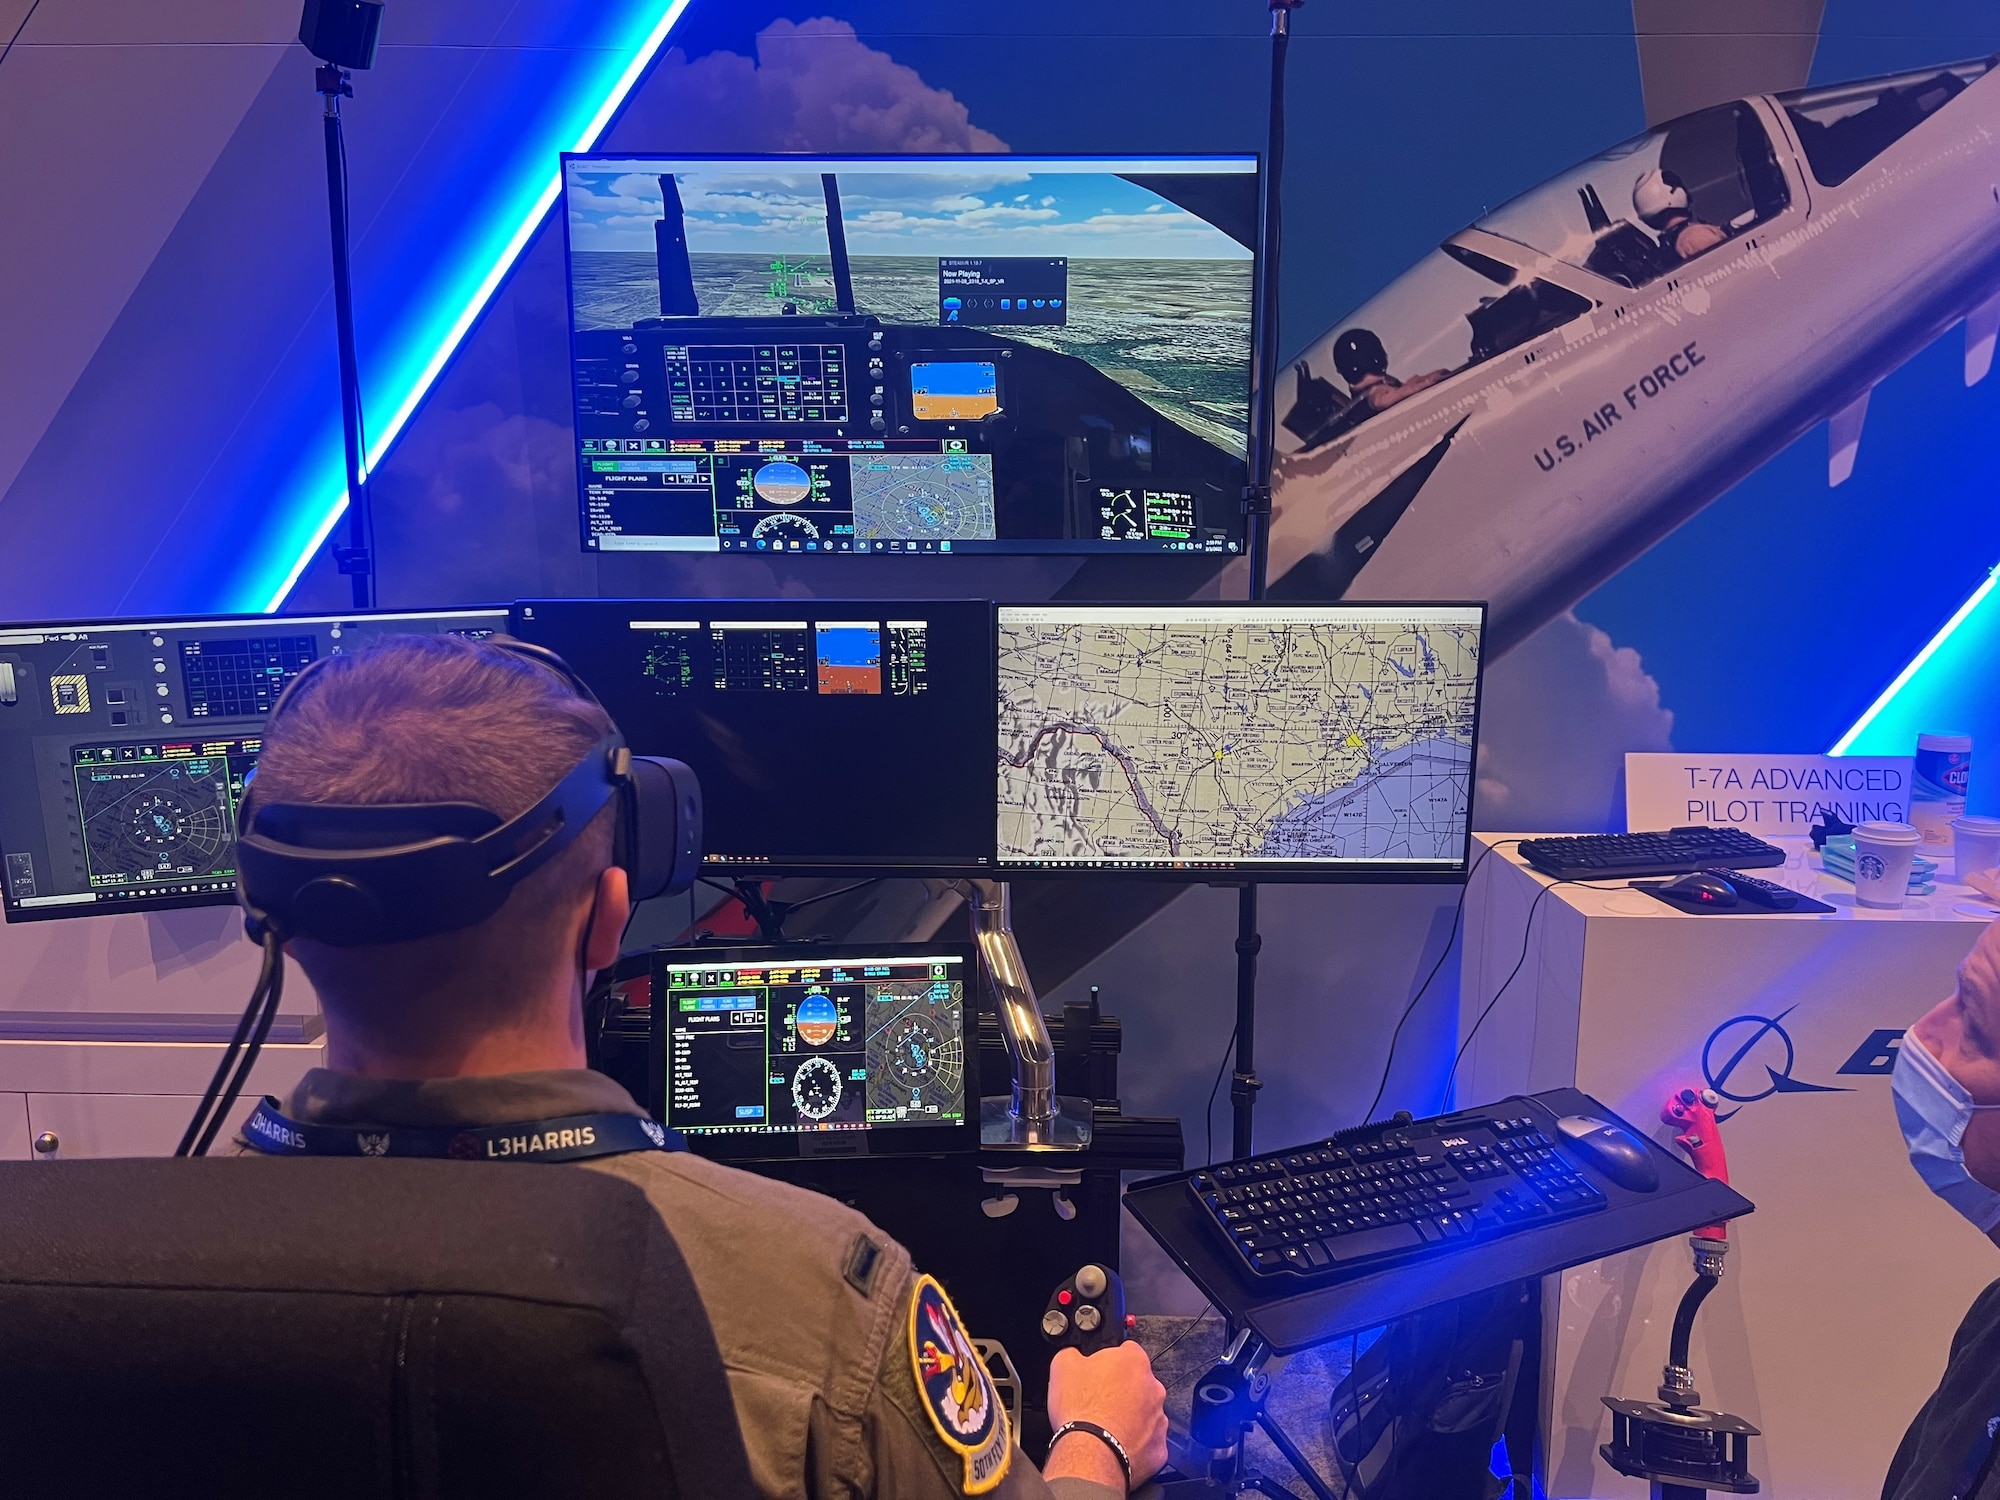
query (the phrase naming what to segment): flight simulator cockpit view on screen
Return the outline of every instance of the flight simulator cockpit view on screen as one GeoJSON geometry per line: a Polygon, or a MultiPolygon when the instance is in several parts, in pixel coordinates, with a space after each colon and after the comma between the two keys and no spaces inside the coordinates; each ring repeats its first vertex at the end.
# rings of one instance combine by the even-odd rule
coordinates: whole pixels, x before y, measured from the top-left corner
{"type": "Polygon", "coordinates": [[[1243,544],[1258,175],[1255,157],[1091,158],[689,158],[574,155],[563,161],[583,547],[587,550],[846,554],[1240,552],[1243,544]]]}

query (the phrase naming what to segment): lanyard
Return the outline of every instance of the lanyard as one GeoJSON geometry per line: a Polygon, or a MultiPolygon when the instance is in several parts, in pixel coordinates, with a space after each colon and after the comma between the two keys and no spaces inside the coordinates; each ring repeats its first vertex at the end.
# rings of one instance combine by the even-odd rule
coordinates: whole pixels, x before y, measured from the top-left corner
{"type": "Polygon", "coordinates": [[[585,1114],[499,1125],[420,1128],[334,1126],[294,1121],[280,1114],[273,1099],[266,1096],[247,1119],[241,1132],[246,1143],[259,1152],[277,1155],[345,1156],[564,1162],[636,1151],[686,1151],[685,1137],[644,1116],[609,1113],[585,1114]]]}

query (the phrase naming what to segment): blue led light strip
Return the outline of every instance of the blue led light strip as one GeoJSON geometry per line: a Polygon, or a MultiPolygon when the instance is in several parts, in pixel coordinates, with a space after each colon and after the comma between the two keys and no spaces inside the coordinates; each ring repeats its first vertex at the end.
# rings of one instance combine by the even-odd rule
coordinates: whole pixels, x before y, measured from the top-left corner
{"type": "Polygon", "coordinates": [[[1846,754],[1869,727],[1893,702],[1958,630],[1971,618],[2000,582],[2000,569],[1995,569],[1912,660],[1899,673],[1864,713],[1835,743],[1829,753],[1836,756],[1846,754]]]}
{"type": "MultiPolygon", "coordinates": [[[[366,472],[378,466],[432,387],[558,198],[561,184],[559,166],[542,179],[510,236],[501,244],[486,272],[467,290],[462,305],[440,333],[434,350],[401,393],[388,393],[390,414],[386,422],[374,419],[375,402],[371,402],[371,439],[363,464],[366,472]]],[[[690,0],[666,0],[655,23],[642,39],[586,123],[558,150],[590,151],[654,59],[690,0]]],[[[329,476],[330,499],[310,539],[259,608],[266,614],[277,611],[349,506],[344,472],[329,476]]]]}

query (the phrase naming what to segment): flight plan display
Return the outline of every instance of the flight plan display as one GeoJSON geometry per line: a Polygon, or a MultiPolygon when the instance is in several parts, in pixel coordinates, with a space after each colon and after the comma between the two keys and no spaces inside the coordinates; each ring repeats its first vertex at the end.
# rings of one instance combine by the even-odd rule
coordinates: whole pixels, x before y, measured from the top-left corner
{"type": "Polygon", "coordinates": [[[998,611],[998,867],[1007,870],[1202,874],[1223,871],[1255,872],[1260,879],[1451,875],[1462,871],[1467,850],[1480,674],[1483,605],[1329,605],[1325,606],[1003,607],[998,611]]]}
{"type": "MultiPolygon", "coordinates": [[[[783,1151],[811,1154],[813,1144],[796,1138],[847,1135],[850,1146],[863,1147],[862,1133],[884,1131],[907,1141],[912,1131],[958,1131],[967,1124],[968,960],[964,951],[877,953],[851,948],[834,957],[774,950],[672,956],[663,970],[666,1064],[664,1123],[698,1139],[735,1138],[736,1155],[767,1150],[777,1136],[783,1151]]],[[[844,1142],[822,1139],[821,1147],[838,1153],[844,1142]]],[[[933,1147],[944,1138],[926,1135],[933,1147]]]]}

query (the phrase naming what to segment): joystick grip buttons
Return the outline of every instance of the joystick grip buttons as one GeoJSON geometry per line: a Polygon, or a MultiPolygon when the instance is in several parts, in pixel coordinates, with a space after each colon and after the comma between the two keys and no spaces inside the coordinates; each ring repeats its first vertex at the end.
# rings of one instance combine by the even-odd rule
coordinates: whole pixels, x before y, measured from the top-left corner
{"type": "Polygon", "coordinates": [[[1091,1263],[1056,1288],[1040,1324],[1046,1339],[1054,1345],[1073,1347],[1086,1354],[1122,1343],[1131,1320],[1125,1316],[1123,1286],[1113,1270],[1091,1263]]]}

